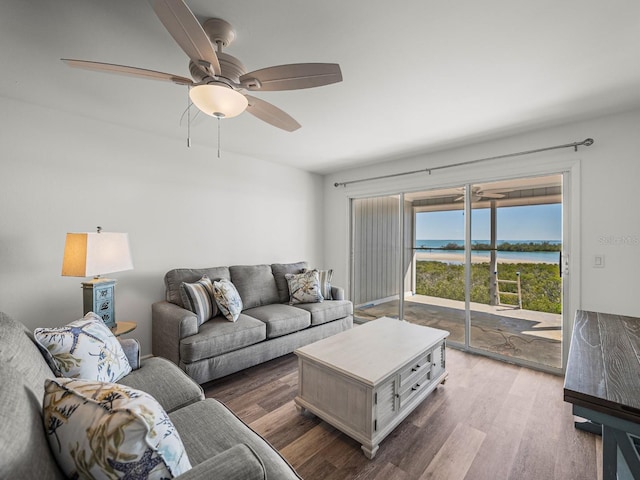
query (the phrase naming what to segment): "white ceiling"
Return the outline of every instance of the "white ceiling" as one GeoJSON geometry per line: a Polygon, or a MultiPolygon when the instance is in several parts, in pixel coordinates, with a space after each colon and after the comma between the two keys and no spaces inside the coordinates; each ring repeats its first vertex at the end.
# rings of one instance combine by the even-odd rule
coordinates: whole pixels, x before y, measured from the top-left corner
{"type": "MultiPolygon", "coordinates": [[[[200,20],[215,16],[228,20],[236,29],[237,39],[226,52],[238,57],[250,71],[273,65],[303,62],[340,63],[344,82],[315,89],[254,94],[285,110],[302,124],[302,129],[288,134],[245,114],[222,122],[222,152],[234,152],[323,173],[492,138],[530,129],[640,106],[640,2],[636,0],[407,0],[396,2],[377,0],[260,0],[187,0],[188,5],[200,20]]],[[[188,76],[188,59],[156,17],[149,3],[143,0],[4,0],[0,1],[0,94],[80,115],[184,140],[187,128],[178,121],[187,104],[187,87],[72,69],[58,60],[65,57],[128,65],[188,76]]],[[[200,117],[192,129],[192,142],[216,146],[216,119],[200,117]]]]}

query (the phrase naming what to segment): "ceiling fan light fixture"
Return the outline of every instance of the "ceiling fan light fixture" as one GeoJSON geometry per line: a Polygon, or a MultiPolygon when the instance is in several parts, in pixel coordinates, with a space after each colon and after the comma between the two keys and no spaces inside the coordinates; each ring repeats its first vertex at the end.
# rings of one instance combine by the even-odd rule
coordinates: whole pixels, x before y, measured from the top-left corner
{"type": "Polygon", "coordinates": [[[215,84],[208,84],[206,85],[199,85],[190,89],[189,94],[190,98],[194,105],[204,113],[211,116],[219,118],[229,118],[234,117],[244,112],[248,105],[248,101],[245,96],[229,87],[215,84]]]}

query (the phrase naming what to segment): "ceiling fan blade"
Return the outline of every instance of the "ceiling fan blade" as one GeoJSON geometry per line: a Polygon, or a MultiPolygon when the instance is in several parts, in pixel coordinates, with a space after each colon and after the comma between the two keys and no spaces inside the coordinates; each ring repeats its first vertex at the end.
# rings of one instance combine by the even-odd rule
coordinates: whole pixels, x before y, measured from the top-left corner
{"type": "Polygon", "coordinates": [[[290,64],[270,67],[250,72],[241,76],[239,80],[242,85],[249,90],[271,91],[290,90],[309,88],[326,85],[342,81],[342,76],[339,64],[315,63],[303,63],[301,64],[290,64]]]}
{"type": "Polygon", "coordinates": [[[246,111],[260,119],[274,126],[290,132],[294,131],[300,128],[301,126],[298,122],[285,112],[271,104],[258,98],[246,94],[249,103],[246,111]]]}
{"type": "Polygon", "coordinates": [[[220,65],[215,51],[204,30],[192,12],[182,0],[154,0],[152,4],[154,11],[173,38],[195,64],[203,67],[208,70],[207,65],[203,65],[203,61],[210,64],[210,68],[215,75],[221,75],[220,65]]]}
{"type": "Polygon", "coordinates": [[[70,59],[60,59],[71,67],[116,74],[125,75],[141,78],[171,82],[182,85],[191,85],[195,82],[188,78],[176,75],[150,70],[135,67],[131,67],[113,64],[89,61],[70,59]]]}

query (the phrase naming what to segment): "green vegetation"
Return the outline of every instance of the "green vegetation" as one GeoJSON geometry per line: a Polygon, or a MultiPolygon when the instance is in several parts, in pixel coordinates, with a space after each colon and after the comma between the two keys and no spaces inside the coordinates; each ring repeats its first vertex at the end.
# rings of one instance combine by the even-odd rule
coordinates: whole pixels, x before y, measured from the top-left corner
{"type": "MultiPolygon", "coordinates": [[[[515,264],[500,264],[498,268],[499,278],[503,280],[516,280],[516,272],[520,272],[523,309],[553,313],[561,313],[561,281],[557,265],[541,263],[519,263],[515,264]]],[[[416,268],[416,293],[419,294],[461,301],[465,301],[464,270],[464,265],[456,265],[433,261],[418,261],[416,268]]],[[[471,302],[489,304],[489,263],[484,263],[471,264],[471,302]]],[[[516,305],[515,296],[506,296],[501,299],[503,303],[512,303],[516,305]]],[[[515,291],[515,285],[501,286],[501,291],[515,291]]]]}
{"type": "MultiPolygon", "coordinates": [[[[558,252],[562,250],[562,245],[552,243],[544,242],[513,243],[505,242],[497,245],[496,250],[499,251],[527,252],[558,252]]],[[[464,244],[459,244],[451,242],[439,248],[445,250],[464,250],[464,244]]],[[[485,251],[491,250],[490,244],[482,243],[474,243],[471,248],[472,250],[485,251]]]]}

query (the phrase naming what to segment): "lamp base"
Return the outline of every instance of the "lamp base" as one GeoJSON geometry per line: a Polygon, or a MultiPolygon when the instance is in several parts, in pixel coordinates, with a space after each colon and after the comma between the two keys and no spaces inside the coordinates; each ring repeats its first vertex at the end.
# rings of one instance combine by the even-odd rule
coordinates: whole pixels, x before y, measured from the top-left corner
{"type": "Polygon", "coordinates": [[[115,288],[116,280],[99,278],[95,278],[90,281],[82,283],[83,293],[83,309],[85,314],[91,311],[100,316],[107,327],[112,328],[116,326],[115,313],[115,288]]]}

